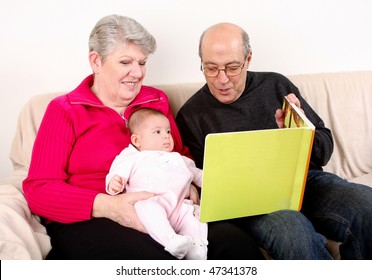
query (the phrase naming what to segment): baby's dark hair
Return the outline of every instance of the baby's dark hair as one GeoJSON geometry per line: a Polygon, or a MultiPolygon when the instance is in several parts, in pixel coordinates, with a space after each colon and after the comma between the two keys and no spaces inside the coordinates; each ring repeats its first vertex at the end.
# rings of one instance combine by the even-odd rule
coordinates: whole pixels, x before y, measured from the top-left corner
{"type": "Polygon", "coordinates": [[[157,110],[149,108],[143,108],[141,109],[136,110],[138,111],[133,112],[128,121],[128,128],[131,134],[136,133],[136,131],[140,125],[142,123],[150,116],[163,116],[165,115],[161,112],[157,110]]]}

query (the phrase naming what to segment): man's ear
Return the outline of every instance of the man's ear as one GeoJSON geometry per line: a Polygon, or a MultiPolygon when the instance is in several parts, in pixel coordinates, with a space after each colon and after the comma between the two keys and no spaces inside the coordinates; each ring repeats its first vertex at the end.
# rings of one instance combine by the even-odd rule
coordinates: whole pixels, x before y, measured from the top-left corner
{"type": "Polygon", "coordinates": [[[102,60],[100,55],[95,51],[90,51],[89,54],[89,61],[92,69],[94,73],[95,74],[99,74],[101,66],[102,66],[102,60]]]}
{"type": "Polygon", "coordinates": [[[252,50],[250,50],[250,51],[247,58],[247,70],[249,66],[252,58],[252,50]]]}
{"type": "Polygon", "coordinates": [[[131,137],[131,143],[138,149],[139,149],[141,145],[140,146],[140,141],[139,137],[140,139],[139,135],[135,134],[132,134],[131,137]]]}

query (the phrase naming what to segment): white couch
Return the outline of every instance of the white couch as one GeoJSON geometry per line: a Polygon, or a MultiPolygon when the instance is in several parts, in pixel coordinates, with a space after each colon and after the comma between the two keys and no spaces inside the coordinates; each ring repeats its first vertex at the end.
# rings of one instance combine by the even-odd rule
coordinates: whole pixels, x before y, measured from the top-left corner
{"type": "MultiPolygon", "coordinates": [[[[289,76],[308,102],[323,119],[325,123],[333,132],[335,148],[332,158],[324,169],[351,181],[363,183],[372,187],[372,71],[354,71],[356,72],[323,73],[289,76]]],[[[31,214],[21,188],[22,181],[26,177],[29,166],[32,147],[42,117],[49,100],[62,93],[50,93],[35,96],[25,105],[19,116],[16,132],[10,154],[10,158],[13,164],[14,170],[10,177],[0,179],[0,259],[44,259],[51,247],[50,241],[45,229],[39,222],[39,218],[31,214]]],[[[180,83],[165,85],[154,85],[167,93],[174,114],[176,114],[184,102],[197,90],[201,87],[203,83],[180,83]]],[[[331,249],[337,259],[337,243],[333,243],[331,249]]]]}

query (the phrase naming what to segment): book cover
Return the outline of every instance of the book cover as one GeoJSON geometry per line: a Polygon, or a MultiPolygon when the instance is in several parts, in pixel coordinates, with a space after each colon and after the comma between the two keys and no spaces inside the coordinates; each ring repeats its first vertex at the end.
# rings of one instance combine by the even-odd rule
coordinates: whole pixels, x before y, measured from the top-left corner
{"type": "Polygon", "coordinates": [[[302,203],[314,135],[315,128],[302,112],[293,104],[285,99],[282,110],[286,113],[285,122],[285,128],[242,132],[209,134],[206,138],[204,161],[204,170],[201,201],[200,218],[201,222],[207,222],[263,214],[285,209],[300,210],[302,203]]]}

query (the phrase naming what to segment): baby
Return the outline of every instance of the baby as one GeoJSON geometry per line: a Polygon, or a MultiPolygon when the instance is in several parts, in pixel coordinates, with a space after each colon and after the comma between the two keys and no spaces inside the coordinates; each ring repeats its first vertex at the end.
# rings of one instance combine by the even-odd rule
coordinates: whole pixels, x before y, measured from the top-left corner
{"type": "Polygon", "coordinates": [[[131,133],[131,144],[116,157],[106,178],[106,192],[115,195],[125,190],[127,192],[148,191],[156,194],[153,198],[136,202],[134,206],[141,222],[151,237],[164,246],[165,250],[179,259],[207,259],[207,224],[199,222],[199,206],[188,200],[190,183],[193,183],[200,187],[202,179],[202,170],[196,168],[195,163],[190,159],[172,151],[174,144],[168,119],[161,112],[151,109],[140,109],[133,113],[129,119],[128,126],[131,133]]]}

